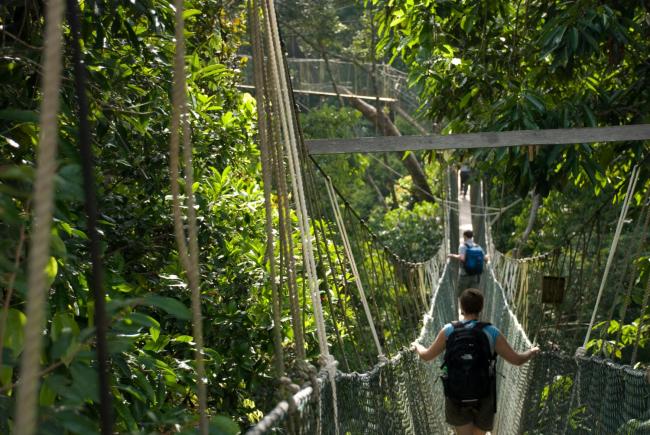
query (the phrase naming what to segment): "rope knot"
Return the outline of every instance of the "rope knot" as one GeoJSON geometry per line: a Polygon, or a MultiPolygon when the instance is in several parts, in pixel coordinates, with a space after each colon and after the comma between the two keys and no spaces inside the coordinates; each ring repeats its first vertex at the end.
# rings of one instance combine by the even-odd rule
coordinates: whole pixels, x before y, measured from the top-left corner
{"type": "Polygon", "coordinates": [[[287,376],[283,376],[279,378],[281,395],[285,397],[287,402],[289,406],[289,411],[292,415],[297,409],[297,405],[295,401],[293,396],[300,391],[300,387],[296,384],[287,376]]]}
{"type": "Polygon", "coordinates": [[[320,367],[330,372],[333,368],[335,371],[338,365],[338,361],[334,358],[334,356],[330,354],[326,356],[322,355],[319,358],[319,363],[320,367]]]}
{"type": "Polygon", "coordinates": [[[578,347],[576,350],[574,357],[574,359],[579,360],[577,359],[582,358],[586,357],[586,348],[584,347],[578,347]]]}
{"type": "Polygon", "coordinates": [[[378,359],[381,364],[387,364],[389,361],[387,357],[386,357],[383,353],[378,355],[378,359]]]}
{"type": "Polygon", "coordinates": [[[301,379],[307,380],[317,375],[317,369],[313,365],[306,361],[302,360],[298,360],[296,363],[296,370],[301,379]]]}
{"type": "Polygon", "coordinates": [[[286,395],[291,395],[295,394],[300,391],[300,387],[291,380],[292,379],[286,376],[284,376],[279,378],[280,388],[283,392],[287,392],[288,394],[286,395]]]}

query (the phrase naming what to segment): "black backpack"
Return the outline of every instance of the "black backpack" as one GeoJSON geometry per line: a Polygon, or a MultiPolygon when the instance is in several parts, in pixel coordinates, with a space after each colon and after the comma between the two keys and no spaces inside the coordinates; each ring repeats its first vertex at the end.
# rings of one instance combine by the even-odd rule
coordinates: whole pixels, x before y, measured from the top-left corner
{"type": "Polygon", "coordinates": [[[481,247],[475,244],[471,246],[466,245],[465,259],[463,263],[464,268],[467,275],[479,275],[483,272],[484,257],[484,253],[481,247]]]}
{"type": "Polygon", "coordinates": [[[471,405],[488,396],[492,391],[496,392],[496,383],[495,370],[496,354],[491,352],[490,345],[488,338],[483,330],[491,323],[479,322],[473,327],[467,327],[463,322],[453,322],[454,331],[447,337],[446,350],[442,367],[446,372],[442,377],[445,395],[453,401],[462,405],[471,405]]]}

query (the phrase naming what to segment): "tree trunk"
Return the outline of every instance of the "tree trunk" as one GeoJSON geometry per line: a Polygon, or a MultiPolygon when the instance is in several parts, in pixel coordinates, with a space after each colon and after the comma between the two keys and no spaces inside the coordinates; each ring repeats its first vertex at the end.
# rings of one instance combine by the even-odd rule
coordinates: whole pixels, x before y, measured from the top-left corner
{"type": "Polygon", "coordinates": [[[534,224],[541,204],[541,196],[539,193],[533,192],[531,207],[527,226],[523,233],[521,238],[517,244],[517,246],[514,251],[515,257],[519,257],[533,229],[534,224]]]}
{"type": "MultiPolygon", "coordinates": [[[[435,202],[432,192],[426,179],[426,176],[421,166],[414,153],[410,152],[399,152],[401,159],[405,167],[411,176],[413,181],[414,189],[413,193],[417,202],[424,201],[435,202]]],[[[381,133],[385,136],[401,136],[401,134],[395,125],[386,114],[358,98],[350,98],[352,106],[361,112],[363,116],[378,127],[381,133]]]]}

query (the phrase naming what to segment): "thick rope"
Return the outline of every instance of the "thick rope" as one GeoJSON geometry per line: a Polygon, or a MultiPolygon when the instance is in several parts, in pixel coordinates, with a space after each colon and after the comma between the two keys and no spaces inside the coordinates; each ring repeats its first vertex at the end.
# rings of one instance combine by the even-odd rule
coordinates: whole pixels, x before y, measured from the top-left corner
{"type": "Polygon", "coordinates": [[[46,3],[43,63],[43,97],[39,122],[40,130],[33,198],[34,205],[32,238],[28,266],[28,285],[25,332],[20,374],[21,382],[18,388],[16,413],[13,433],[31,435],[35,432],[37,421],[38,376],[42,344],[42,331],[44,324],[46,296],[46,286],[45,267],[49,260],[50,233],[54,195],[54,179],[56,164],[58,130],[57,119],[59,108],[59,95],[62,65],[61,53],[62,49],[61,27],[64,11],[64,4],[62,0],[51,0],[46,3]]]}
{"type": "Polygon", "coordinates": [[[107,337],[108,323],[106,308],[106,296],[103,285],[104,279],[101,250],[101,244],[98,229],[98,212],[89,121],[89,106],[86,91],[86,72],[82,58],[80,39],[81,39],[81,26],[79,18],[79,7],[76,0],[68,0],[68,18],[72,37],[76,92],[79,106],[79,145],[83,171],[85,207],[87,216],[87,228],[90,238],[89,246],[92,268],[89,285],[93,292],[96,335],[96,344],[100,406],[100,425],[102,435],[109,435],[112,431],[112,396],[110,390],[110,369],[107,337]]]}
{"type": "MultiPolygon", "coordinates": [[[[282,128],[279,122],[273,122],[269,120],[272,130],[272,153],[271,157],[278,186],[279,235],[281,243],[281,257],[287,260],[287,267],[289,298],[296,355],[299,360],[306,360],[304,333],[301,317],[301,310],[298,293],[296,270],[296,262],[293,245],[291,208],[289,204],[289,198],[285,160],[282,151],[282,128]]],[[[264,14],[267,18],[265,20],[265,31],[268,36],[266,40],[270,67],[268,71],[270,78],[265,89],[268,91],[274,116],[281,116],[282,106],[280,102],[279,83],[277,64],[274,59],[273,40],[270,36],[273,34],[265,3],[263,3],[264,14]]]]}
{"type": "Polygon", "coordinates": [[[203,339],[198,258],[198,239],[194,206],[193,179],[189,122],[187,116],[187,107],[185,69],[184,62],[185,50],[183,4],[183,0],[175,0],[175,30],[176,48],[174,60],[174,79],[172,95],[172,112],[170,146],[170,178],[173,201],[174,226],[180,259],[186,271],[191,292],[193,333],[195,345],[195,355],[197,375],[197,393],[199,405],[199,425],[200,433],[207,435],[209,430],[207,416],[207,394],[205,370],[205,365],[203,355],[203,339]],[[185,185],[188,220],[189,252],[184,232],[180,206],[180,195],[178,183],[179,173],[179,138],[181,123],[183,131],[183,146],[185,185]]]}
{"type": "Polygon", "coordinates": [[[292,108],[288,96],[289,88],[286,81],[286,74],[278,73],[284,69],[273,0],[268,0],[265,4],[267,21],[270,25],[271,50],[269,56],[272,68],[276,73],[275,78],[279,78],[279,82],[275,83],[275,89],[280,91],[280,104],[279,111],[281,123],[285,134],[285,148],[287,153],[298,220],[303,248],[304,259],[313,307],[313,312],[316,324],[320,350],[322,359],[325,363],[325,367],[329,373],[334,401],[335,431],[338,435],[338,417],[335,376],[336,372],[336,362],[329,352],[324,319],[319,293],[315,261],[310,231],[310,227],[298,152],[298,147],[295,133],[291,119],[292,108]]]}
{"type": "Polygon", "coordinates": [[[252,42],[254,57],[254,74],[256,90],[256,99],[258,111],[258,120],[265,203],[265,228],[267,236],[267,256],[269,263],[270,281],[272,293],[273,325],[273,337],[275,352],[275,367],[278,378],[282,376],[285,370],[282,343],[281,318],[279,295],[278,287],[276,281],[276,265],[274,243],[273,225],[272,221],[273,217],[271,198],[273,164],[270,150],[270,139],[267,114],[271,112],[265,99],[264,74],[263,54],[261,42],[262,36],[260,31],[259,16],[259,9],[253,6],[250,0],[248,4],[249,17],[252,22],[251,28],[252,42]]]}
{"type": "Polygon", "coordinates": [[[622,229],[629,207],[631,200],[638,178],[640,170],[638,166],[635,166],[632,172],[628,186],[625,198],[615,233],[610,250],[603,277],[601,281],[599,290],[592,314],[589,326],[586,333],[582,348],[586,348],[595,320],[599,305],[607,279],[608,275],[616,250],[622,229]]]}
{"type": "Polygon", "coordinates": [[[303,180],[299,162],[295,132],[290,121],[291,108],[287,96],[288,88],[285,75],[283,72],[282,53],[279,41],[279,35],[275,18],[275,8],[272,0],[268,0],[267,4],[268,12],[267,16],[271,29],[272,50],[270,54],[272,67],[277,73],[279,80],[276,87],[280,92],[280,104],[279,111],[285,138],[284,146],[288,156],[289,168],[292,181],[292,188],[296,205],[296,213],[301,234],[301,240],[303,244],[303,250],[305,257],[304,261],[314,308],[320,348],[325,350],[325,355],[329,354],[328,347],[318,292],[316,269],[306,203],[303,180]]]}
{"type": "Polygon", "coordinates": [[[344,247],[347,256],[349,260],[350,265],[366,316],[368,321],[378,354],[379,358],[385,357],[378,337],[373,319],[361,281],[360,276],[349,240],[346,228],[340,213],[339,205],[333,190],[331,178],[326,177],[325,182],[327,188],[327,192],[331,203],[335,218],[344,247]]]}

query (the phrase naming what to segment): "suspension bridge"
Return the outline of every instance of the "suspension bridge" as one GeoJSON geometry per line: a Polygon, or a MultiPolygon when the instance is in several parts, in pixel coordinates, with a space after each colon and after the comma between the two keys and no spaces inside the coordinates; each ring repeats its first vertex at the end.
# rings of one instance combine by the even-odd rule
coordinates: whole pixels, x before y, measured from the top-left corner
{"type": "MultiPolygon", "coordinates": [[[[276,374],[285,398],[248,433],[325,433],[329,434],[388,433],[428,434],[449,432],[444,416],[439,364],[423,364],[407,346],[414,340],[428,346],[442,326],[457,318],[454,266],[447,261],[447,254],[458,249],[459,208],[457,180],[450,169],[444,198],[435,198],[444,207],[440,250],[427,262],[416,263],[403,260],[386,248],[358,215],[315,161],[302,138],[294,109],[289,75],[282,54],[272,1],[253,2],[252,25],[254,70],[267,214],[268,256],[272,288],[276,374]],[[279,305],[283,289],[287,289],[294,340],[291,358],[284,354],[279,305]],[[320,368],[308,364],[303,325],[306,314],[314,318],[320,368]],[[311,308],[300,304],[299,289],[310,292],[311,308]],[[300,236],[294,239],[294,221],[300,236]]],[[[605,248],[586,239],[557,248],[553,253],[526,259],[513,259],[495,250],[489,220],[505,208],[490,206],[480,189],[470,211],[480,226],[481,242],[493,260],[483,276],[481,287],[486,299],[483,317],[497,326],[515,350],[527,349],[534,341],[554,344],[527,365],[518,368],[499,362],[497,418],[494,433],[650,433],[650,373],[636,368],[639,333],[629,365],[585,353],[622,228],[640,171],[637,165],[630,173],[628,188],[595,302],[588,283],[598,270],[584,268],[591,251],[605,248]],[[566,280],[566,287],[585,290],[565,294],[548,313],[538,283],[550,274],[566,280]],[[565,331],[557,326],[564,310],[585,303],[594,305],[592,318],[576,320],[585,330],[565,331]],[[561,348],[571,335],[587,333],[579,350],[561,348]]],[[[52,213],[60,71],[62,2],[48,2],[44,56],[44,90],[34,200],[35,207],[25,339],[15,423],[18,432],[33,434],[36,428],[40,346],[45,298],[44,272],[48,254],[52,213]]],[[[176,38],[175,79],[170,147],[174,221],[181,262],[187,273],[192,300],[200,432],[208,433],[206,386],[203,363],[196,218],[194,214],[184,66],[183,3],[176,0],[176,38]],[[177,155],[182,142],[185,162],[184,182],[188,229],[183,226],[177,155]]],[[[92,288],[95,293],[102,433],[111,433],[108,388],[103,366],[106,337],[101,274],[92,288]]],[[[566,141],[566,130],[560,139],[550,134],[540,142],[530,142],[530,134],[460,137],[467,147],[520,145],[566,141]]],[[[647,125],[632,128],[594,129],[571,136],[571,141],[588,133],[593,141],[650,139],[647,125]]],[[[88,195],[89,233],[97,249],[95,197],[88,195]]],[[[80,92],[82,142],[89,149],[87,108],[80,92]]],[[[650,213],[646,207],[638,249],[645,244],[650,213]]],[[[81,68],[78,26],[73,26],[77,68],[81,68]]],[[[650,284],[646,284],[642,306],[649,305],[650,284]]],[[[84,91],[83,74],[75,74],[79,90],[84,91]]],[[[83,170],[91,174],[88,153],[83,170]]],[[[461,224],[470,225],[466,210],[461,224]]]]}
{"type": "MultiPolygon", "coordinates": [[[[258,102],[263,162],[265,166],[265,188],[278,187],[279,215],[290,216],[286,177],[290,178],[291,194],[302,237],[303,261],[311,295],[321,357],[321,371],[300,368],[294,375],[306,381],[303,387],[276,406],[249,434],[276,433],[322,433],[334,434],[381,433],[429,434],[450,432],[445,420],[440,363],[424,364],[407,345],[419,326],[417,341],[428,347],[442,326],[458,318],[454,288],[456,271],[446,256],[458,248],[459,201],[456,176],[449,173],[446,198],[436,199],[444,205],[444,237],[437,255],[423,263],[409,263],[390,253],[356,214],[309,153],[368,151],[364,145],[380,144],[370,151],[394,151],[402,138],[370,138],[364,141],[311,141],[309,150],[302,139],[293,106],[290,77],[282,57],[274,14],[267,4],[262,5],[263,19],[253,12],[253,58],[269,60],[255,63],[255,85],[258,102]],[[367,347],[373,342],[376,358],[371,367],[360,362],[355,371],[341,338],[350,320],[370,333],[352,342],[367,347]],[[337,283],[326,278],[346,269],[352,274],[362,315],[345,318],[346,308],[341,306],[344,319],[339,323],[334,306],[352,293],[346,282],[337,283]],[[342,262],[330,262],[331,272],[324,272],[327,242],[342,244],[342,262]],[[331,348],[345,365],[343,369],[330,351],[328,332],[336,336],[331,348]],[[326,190],[330,204],[329,213],[319,201],[326,190]],[[357,244],[352,247],[349,234],[353,234],[357,244]],[[342,213],[339,201],[346,205],[342,213]],[[311,229],[316,237],[312,244],[311,229]]],[[[629,202],[639,173],[636,166],[630,176],[628,191],[596,301],[590,301],[588,294],[575,292],[565,298],[565,306],[580,303],[595,304],[582,347],[568,351],[557,344],[523,367],[515,367],[498,362],[497,410],[494,433],[650,433],[650,372],[634,369],[638,341],[629,366],[585,354],[629,202]]],[[[531,340],[553,343],[575,342],[551,324],[560,317],[549,318],[543,303],[532,304],[541,294],[540,278],[549,281],[573,269],[582,273],[568,276],[569,285],[584,288],[584,268],[576,266],[576,251],[569,247],[558,248],[555,253],[528,259],[513,259],[495,250],[488,218],[502,211],[489,206],[481,191],[471,211],[482,230],[482,242],[493,261],[480,283],[487,302],[482,317],[497,326],[515,350],[522,351],[532,345],[531,340]]],[[[626,140],[646,140],[650,135],[648,125],[613,130],[572,131],[465,135],[459,143],[469,147],[582,142],[587,133],[595,141],[619,140],[626,135],[626,140]],[[539,141],[529,139],[536,133],[539,141]]],[[[286,253],[291,246],[285,227],[277,244],[286,253]]],[[[285,392],[298,389],[287,376],[282,378],[285,392]]],[[[448,141],[428,148],[450,147],[456,138],[449,136],[448,141]]],[[[295,327],[299,322],[299,309],[292,301],[295,327]]],[[[296,355],[304,354],[304,343],[297,339],[296,355]]],[[[467,209],[460,220],[463,225],[471,225],[467,209]]],[[[285,269],[290,281],[295,265],[287,264],[285,269]]],[[[278,376],[288,372],[284,365],[278,366],[278,376]]],[[[650,291],[646,289],[644,305],[650,291]]]]}

